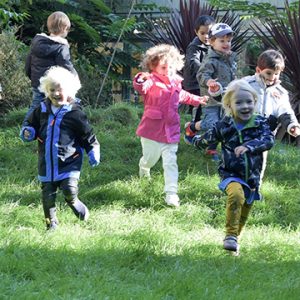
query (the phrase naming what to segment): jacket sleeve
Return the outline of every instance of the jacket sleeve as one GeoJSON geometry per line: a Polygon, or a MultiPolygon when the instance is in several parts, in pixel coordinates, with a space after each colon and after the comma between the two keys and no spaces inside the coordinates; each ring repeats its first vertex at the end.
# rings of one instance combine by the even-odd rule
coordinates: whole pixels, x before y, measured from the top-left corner
{"type": "Polygon", "coordinates": [[[78,76],[78,74],[73,65],[71,61],[70,52],[69,47],[66,45],[62,45],[62,46],[58,52],[56,58],[55,56],[55,60],[56,64],[68,70],[76,76],[78,76]]]}
{"type": "Polygon", "coordinates": [[[149,91],[153,85],[153,81],[150,76],[150,78],[142,82],[138,82],[139,76],[140,78],[141,73],[137,73],[133,80],[133,86],[136,91],[141,95],[146,95],[149,91]]]}
{"type": "Polygon", "coordinates": [[[186,63],[188,66],[192,74],[196,75],[201,65],[201,51],[199,51],[195,45],[191,45],[187,48],[186,55],[186,63]]]}
{"type": "Polygon", "coordinates": [[[258,137],[243,144],[250,152],[251,153],[261,153],[272,148],[274,144],[274,136],[267,122],[267,120],[263,120],[261,124],[261,135],[258,137]]]}
{"type": "Polygon", "coordinates": [[[28,78],[31,79],[31,52],[27,55],[25,63],[25,72],[28,78]]]}
{"type": "Polygon", "coordinates": [[[74,119],[76,120],[75,125],[75,131],[77,134],[77,138],[79,139],[81,146],[85,149],[86,153],[88,153],[92,150],[100,155],[100,144],[97,139],[96,135],[95,135],[91,126],[88,121],[86,114],[82,111],[78,110],[74,119]]]}
{"type": "Polygon", "coordinates": [[[220,132],[218,128],[218,123],[220,122],[217,122],[215,126],[207,131],[202,136],[200,135],[196,135],[193,139],[192,144],[196,147],[203,150],[204,149],[206,149],[209,145],[218,143],[222,141],[222,138],[220,132]]]}
{"type": "Polygon", "coordinates": [[[194,95],[182,89],[179,94],[179,103],[195,106],[199,106],[201,104],[200,97],[196,95],[194,95]]]}
{"type": "Polygon", "coordinates": [[[204,60],[204,61],[201,65],[197,73],[197,79],[200,85],[200,86],[204,86],[207,87],[207,81],[210,79],[216,79],[214,76],[215,72],[215,68],[213,64],[211,62],[204,60]]]}

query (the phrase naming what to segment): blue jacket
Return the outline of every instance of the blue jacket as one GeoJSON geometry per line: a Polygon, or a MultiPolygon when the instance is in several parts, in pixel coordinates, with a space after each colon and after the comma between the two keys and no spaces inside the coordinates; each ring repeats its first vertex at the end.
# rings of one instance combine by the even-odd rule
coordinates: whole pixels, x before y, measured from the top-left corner
{"type": "Polygon", "coordinates": [[[28,141],[38,139],[38,151],[39,155],[38,168],[38,177],[41,182],[46,182],[59,181],[70,177],[79,178],[82,165],[84,149],[88,153],[93,150],[98,152],[100,148],[99,144],[87,119],[86,115],[82,110],[80,105],[76,102],[61,106],[55,114],[52,113],[50,101],[48,99],[44,102],[42,102],[40,106],[36,108],[29,118],[29,123],[26,129],[32,131],[32,138],[28,141]]]}
{"type": "Polygon", "coordinates": [[[222,152],[221,159],[218,171],[222,181],[230,177],[236,177],[241,179],[249,185],[251,189],[257,188],[259,185],[263,161],[262,153],[265,151],[270,149],[274,144],[274,137],[271,131],[266,118],[258,115],[254,115],[242,129],[238,129],[232,117],[225,116],[221,121],[216,123],[214,127],[201,136],[195,136],[193,139],[193,144],[200,149],[205,149],[208,145],[220,142],[221,144],[222,152]],[[237,157],[234,152],[235,148],[242,145],[247,147],[248,151],[244,154],[237,157]]]}

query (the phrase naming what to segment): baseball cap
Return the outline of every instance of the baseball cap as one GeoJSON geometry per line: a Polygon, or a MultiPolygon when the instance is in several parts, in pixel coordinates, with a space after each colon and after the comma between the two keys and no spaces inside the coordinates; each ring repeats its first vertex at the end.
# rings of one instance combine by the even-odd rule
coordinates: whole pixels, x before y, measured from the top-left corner
{"type": "Polygon", "coordinates": [[[215,23],[211,28],[208,35],[209,35],[209,38],[214,37],[221,37],[234,32],[230,26],[224,23],[215,23]]]}

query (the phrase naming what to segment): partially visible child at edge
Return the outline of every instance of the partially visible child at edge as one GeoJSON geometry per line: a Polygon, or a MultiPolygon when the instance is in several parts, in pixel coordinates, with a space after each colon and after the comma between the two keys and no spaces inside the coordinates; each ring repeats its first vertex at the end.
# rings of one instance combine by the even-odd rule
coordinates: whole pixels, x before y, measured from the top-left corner
{"type": "Polygon", "coordinates": [[[26,60],[25,69],[26,75],[30,78],[31,82],[33,96],[31,105],[23,121],[23,126],[26,125],[28,117],[37,106],[44,100],[45,96],[38,88],[39,84],[39,80],[50,67],[55,65],[63,67],[70,71],[75,75],[77,75],[70,58],[70,51],[68,42],[66,38],[69,32],[71,26],[71,22],[66,14],[60,11],[56,11],[50,15],[47,20],[47,27],[50,35],[46,35],[45,33],[38,34],[33,38],[28,56],[26,60]]]}
{"type": "Polygon", "coordinates": [[[43,208],[47,229],[56,229],[58,222],[55,204],[57,189],[61,189],[63,193],[65,200],[77,217],[81,220],[86,221],[89,216],[89,211],[85,204],[78,199],[78,182],[81,170],[83,157],[83,148],[88,155],[90,165],[93,167],[98,165],[100,160],[100,146],[94,133],[87,119],[86,115],[82,110],[78,102],[74,100],[77,92],[81,87],[79,79],[67,70],[61,67],[51,67],[40,80],[40,91],[46,94],[46,99],[31,114],[28,119],[28,125],[22,128],[21,133],[21,137],[26,143],[37,139],[39,160],[38,167],[38,177],[41,182],[43,208]]]}
{"type": "Polygon", "coordinates": [[[221,142],[222,154],[218,171],[221,178],[221,182],[218,187],[227,194],[226,213],[226,233],[223,246],[226,250],[233,251],[233,253],[238,254],[238,238],[246,222],[254,200],[260,200],[259,187],[263,161],[263,152],[270,149],[274,143],[274,137],[272,133],[267,119],[259,115],[254,114],[254,110],[257,99],[256,91],[244,80],[236,80],[229,84],[223,99],[223,107],[225,110],[226,116],[214,125],[214,127],[201,136],[188,137],[191,143],[200,149],[205,149],[209,145],[221,142]]]}
{"type": "MultiPolygon", "coordinates": [[[[188,46],[186,50],[185,58],[185,62],[183,72],[183,78],[184,76],[183,85],[184,89],[192,94],[200,96],[200,89],[199,84],[197,80],[197,73],[200,67],[205,55],[207,54],[209,47],[209,43],[208,34],[211,27],[215,22],[214,18],[208,15],[202,15],[197,18],[194,24],[194,31],[196,36],[188,46]]],[[[201,105],[193,110],[193,106],[189,106],[189,113],[193,114],[193,120],[196,122],[200,120],[201,114],[201,105]]]]}
{"type": "Polygon", "coordinates": [[[141,138],[142,152],[143,155],[139,162],[139,171],[140,177],[150,177],[150,170],[158,161],[161,156],[163,165],[165,185],[164,190],[166,194],[165,200],[168,205],[177,207],[181,204],[178,195],[178,170],[176,153],[180,139],[180,118],[178,112],[178,107],[179,103],[189,104],[195,106],[206,103],[208,97],[200,97],[189,93],[183,90],[181,86],[182,78],[175,73],[183,67],[183,57],[175,47],[167,44],[163,44],[153,47],[147,50],[140,65],[144,71],[139,73],[134,77],[133,84],[134,88],[143,96],[144,104],[144,112],[141,120],[136,132],[141,138]]]}
{"type": "MultiPolygon", "coordinates": [[[[224,92],[230,82],[235,79],[237,65],[236,60],[237,54],[231,51],[231,44],[233,36],[233,30],[229,25],[222,23],[216,23],[211,28],[209,32],[209,42],[211,46],[200,67],[197,74],[197,79],[200,85],[200,89],[201,95],[206,94],[210,95],[207,105],[203,110],[203,117],[201,121],[196,123],[195,122],[190,122],[185,125],[186,130],[184,134],[193,136],[197,130],[207,131],[207,130],[212,128],[214,124],[222,118],[223,114],[221,100],[224,92]],[[198,128],[194,128],[197,123],[198,128]]],[[[211,156],[213,160],[218,160],[217,145],[210,145],[206,152],[207,155],[211,156]]]]}

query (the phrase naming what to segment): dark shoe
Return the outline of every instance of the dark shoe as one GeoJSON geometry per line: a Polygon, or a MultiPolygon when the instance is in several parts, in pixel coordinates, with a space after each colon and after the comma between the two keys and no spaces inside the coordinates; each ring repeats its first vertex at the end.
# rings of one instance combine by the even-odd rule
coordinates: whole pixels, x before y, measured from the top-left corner
{"type": "Polygon", "coordinates": [[[223,242],[223,246],[225,250],[233,251],[236,252],[238,251],[238,247],[237,238],[236,236],[226,236],[223,242]]]}
{"type": "Polygon", "coordinates": [[[191,122],[189,122],[185,124],[185,129],[184,140],[186,144],[191,145],[192,145],[192,143],[193,137],[197,134],[191,130],[190,126],[191,122]]]}

